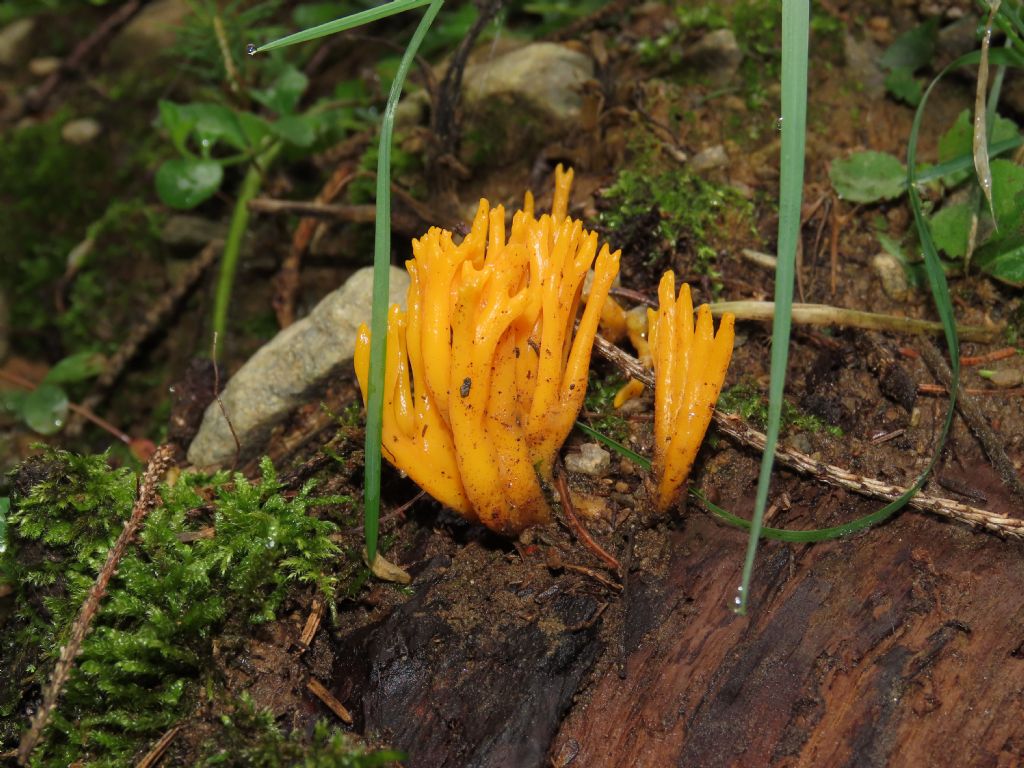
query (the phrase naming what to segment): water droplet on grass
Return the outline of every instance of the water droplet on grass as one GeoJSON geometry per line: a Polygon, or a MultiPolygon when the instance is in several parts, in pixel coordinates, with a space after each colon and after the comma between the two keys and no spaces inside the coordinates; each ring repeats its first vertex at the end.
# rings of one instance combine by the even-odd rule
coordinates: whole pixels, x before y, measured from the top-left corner
{"type": "Polygon", "coordinates": [[[256,54],[258,49],[254,43],[249,43],[246,47],[247,54],[251,56],[256,54]]]}

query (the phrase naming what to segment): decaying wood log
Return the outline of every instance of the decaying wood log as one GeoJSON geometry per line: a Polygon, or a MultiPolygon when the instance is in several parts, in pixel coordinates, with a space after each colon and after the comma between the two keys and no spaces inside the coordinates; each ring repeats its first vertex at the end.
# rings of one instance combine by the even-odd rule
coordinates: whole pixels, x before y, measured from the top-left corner
{"type": "MultiPolygon", "coordinates": [[[[850,540],[813,545],[764,544],[747,618],[730,610],[739,580],[745,537],[693,509],[677,529],[646,533],[661,538],[669,567],[650,568],[651,557],[637,550],[622,598],[568,569],[553,574],[544,564],[472,543],[446,559],[435,558],[416,578],[416,595],[377,626],[341,640],[351,655],[334,670],[335,692],[354,709],[359,725],[409,753],[409,768],[420,766],[617,766],[748,766],[1019,765],[1024,734],[1024,546],[911,513],[850,540]]],[[[825,492],[851,516],[869,511],[868,503],[825,492]]]]}

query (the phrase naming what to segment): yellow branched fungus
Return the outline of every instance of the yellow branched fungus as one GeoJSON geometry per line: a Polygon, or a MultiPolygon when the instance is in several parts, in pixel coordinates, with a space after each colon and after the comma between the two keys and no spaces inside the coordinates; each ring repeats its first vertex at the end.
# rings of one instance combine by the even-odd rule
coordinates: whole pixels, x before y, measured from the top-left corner
{"type": "Polygon", "coordinates": [[[675,500],[680,488],[689,474],[710,421],[729,365],[734,343],[734,316],[729,313],[723,315],[716,336],[709,305],[700,305],[695,323],[689,285],[683,284],[676,298],[673,273],[665,272],[659,286],[659,310],[648,310],[648,339],[655,369],[655,438],[653,466],[656,486],[656,504],[659,510],[667,510],[675,500]]]}
{"type": "MultiPolygon", "coordinates": [[[[592,345],[604,303],[618,270],[619,253],[597,245],[597,235],[566,216],[573,173],[558,167],[551,215],[535,216],[532,196],[527,192],[524,209],[515,213],[507,238],[504,209],[482,199],[469,234],[456,246],[451,233],[434,227],[413,243],[413,259],[406,263],[411,278],[406,313],[393,306],[389,315],[382,447],[386,458],[442,503],[494,530],[510,535],[551,518],[542,485],[550,480],[556,453],[570,432],[585,396],[592,345]],[[584,277],[593,265],[595,277],[578,326],[576,320],[584,277]]],[[[369,359],[369,331],[361,326],[354,360],[357,376],[365,399],[369,359]]]]}

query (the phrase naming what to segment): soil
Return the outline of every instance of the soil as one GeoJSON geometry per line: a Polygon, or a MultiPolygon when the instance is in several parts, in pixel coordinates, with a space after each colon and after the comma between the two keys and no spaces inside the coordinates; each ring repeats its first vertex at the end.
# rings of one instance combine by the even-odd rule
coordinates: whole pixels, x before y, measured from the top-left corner
{"type": "MultiPolygon", "coordinates": [[[[643,471],[617,459],[606,477],[569,476],[572,495],[585,527],[622,567],[618,572],[583,544],[564,519],[510,541],[464,522],[426,498],[407,480],[387,469],[383,486],[386,557],[413,575],[409,590],[378,581],[339,603],[336,621],[325,619],[307,651],[297,646],[312,600],[297,592],[283,617],[254,634],[219,638],[217,661],[228,689],[246,692],[291,728],[331,714],[304,686],[314,676],[353,713],[352,732],[407,752],[407,766],[575,766],[1020,765],[1024,751],[1024,554],[1021,542],[910,509],[851,538],[816,544],[762,543],[747,616],[733,613],[748,538],[691,501],[661,517],[651,514],[643,471]]],[[[743,257],[743,249],[774,251],[778,173],[777,92],[770,83],[716,89],[674,66],[642,60],[634,44],[666,30],[672,11],[654,2],[626,12],[615,2],[611,12],[585,18],[558,34],[600,62],[593,87],[598,120],[510,168],[474,168],[473,178],[452,184],[455,199],[422,202],[450,227],[482,194],[509,204],[532,185],[543,209],[547,175],[558,160],[576,167],[574,210],[601,231],[606,190],[643,148],[666,168],[717,144],[727,148],[729,164],[707,173],[709,180],[738,189],[752,210],[746,227],[727,217],[712,235],[715,277],[701,269],[695,240],[660,243],[650,217],[610,236],[624,240],[622,287],[650,297],[663,268],[692,283],[696,301],[772,298],[773,273],[743,257]]],[[[853,4],[840,0],[814,8],[840,26],[812,47],[803,240],[799,300],[933,320],[934,309],[923,291],[891,299],[871,266],[879,226],[898,240],[914,226],[905,200],[856,207],[837,198],[828,179],[829,162],[866,147],[904,157],[913,110],[861,86],[843,57],[842,34],[884,46],[905,30],[936,13],[945,23],[971,11],[969,3],[853,4]]],[[[787,401],[842,432],[789,426],[782,445],[865,477],[908,487],[928,464],[939,440],[948,399],[918,391],[938,379],[921,358],[919,337],[796,326],[790,353],[787,401]]],[[[210,274],[128,369],[99,411],[137,438],[158,438],[167,388],[208,345],[198,341],[215,279],[210,274]]],[[[317,458],[339,428],[329,413],[342,413],[359,397],[352,380],[337,382],[280,428],[265,449],[279,467],[321,478],[327,492],[361,495],[360,433],[349,434],[346,472],[317,458]]],[[[226,375],[259,347],[271,305],[271,280],[295,223],[281,217],[255,222],[256,247],[240,274],[226,375]]],[[[968,425],[958,415],[926,491],[1017,519],[1021,509],[968,425]]],[[[884,504],[787,469],[776,469],[770,495],[771,526],[792,529],[826,528],[871,513],[884,504]]],[[[689,481],[712,501],[745,518],[752,514],[761,454],[712,430],[689,481]]],[[[332,224],[303,267],[298,295],[302,311],[359,265],[351,248],[367,244],[365,227],[332,224]]],[[[959,323],[1013,325],[1020,294],[976,272],[950,279],[959,323]]],[[[1024,456],[1024,403],[1017,392],[994,390],[974,399],[1018,472],[1024,456]]],[[[767,390],[770,326],[742,322],[727,384],[767,390]]],[[[971,81],[950,79],[936,89],[918,153],[932,159],[939,136],[974,99],[971,81]]],[[[330,175],[336,155],[328,152],[279,170],[275,189],[313,189],[330,175]]],[[[187,765],[220,713],[207,709],[185,723],[162,760],[187,765]]],[[[17,344],[5,370],[39,370],[61,356],[37,344],[17,344]]],[[[640,400],[626,420],[630,446],[641,452],[651,443],[650,401],[640,400]]],[[[87,96],[88,78],[71,77],[36,120],[87,96]]],[[[114,306],[101,335],[139,321],[138,296],[114,306]]],[[[169,283],[173,258],[140,257],[159,294],[169,283]]],[[[11,461],[24,456],[33,437],[13,423],[7,429],[11,461]]],[[[172,425],[172,437],[183,440],[196,426],[193,402],[172,425]]],[[[315,77],[327,78],[360,63],[338,53],[315,77]]],[[[963,356],[983,355],[1008,344],[999,336],[989,344],[963,343],[963,356]]],[[[90,430],[72,444],[83,451],[102,448],[105,436],[90,430]]],[[[184,394],[209,388],[208,374],[194,372],[184,394]]],[[[964,369],[964,386],[987,387],[972,367],[964,369]]],[[[594,358],[598,378],[618,373],[609,362],[594,358]]],[[[115,133],[108,150],[116,155],[132,137],[115,133]]],[[[408,256],[403,233],[396,235],[395,263],[408,256]]],[[[361,532],[346,531],[345,548],[359,551],[361,532]]],[[[93,25],[102,13],[82,10],[81,26],[93,25]]],[[[565,451],[588,439],[577,432],[565,451]]],[[[406,218],[420,213],[396,203],[406,218]]]]}

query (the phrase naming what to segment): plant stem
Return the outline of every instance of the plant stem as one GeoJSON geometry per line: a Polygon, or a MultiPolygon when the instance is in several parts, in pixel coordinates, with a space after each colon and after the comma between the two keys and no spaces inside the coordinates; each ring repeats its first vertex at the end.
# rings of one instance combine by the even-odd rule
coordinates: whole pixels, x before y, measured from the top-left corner
{"type": "MultiPolygon", "coordinates": [[[[215,297],[212,321],[212,333],[222,340],[227,338],[226,329],[227,319],[239,257],[249,218],[249,203],[259,192],[263,175],[282,147],[281,142],[274,142],[258,155],[247,171],[239,190],[222,256],[215,297]]],[[[215,354],[220,357],[219,352],[215,350],[215,354]]],[[[223,343],[218,349],[223,348],[223,343]]]]}

